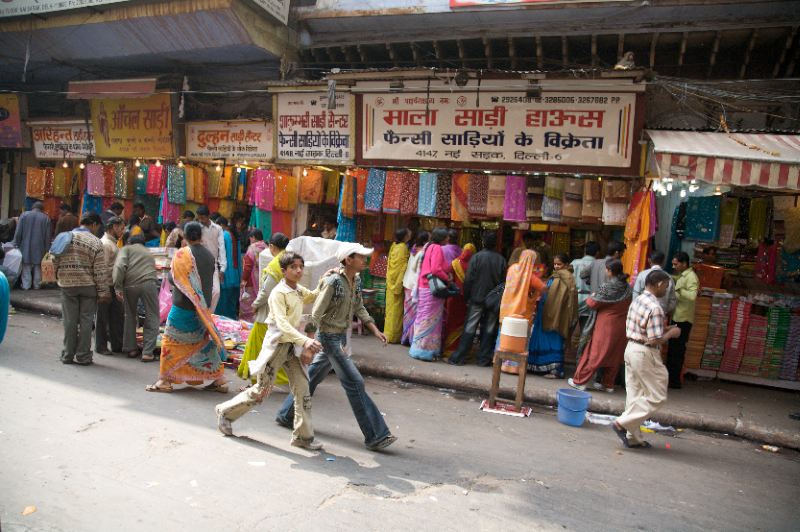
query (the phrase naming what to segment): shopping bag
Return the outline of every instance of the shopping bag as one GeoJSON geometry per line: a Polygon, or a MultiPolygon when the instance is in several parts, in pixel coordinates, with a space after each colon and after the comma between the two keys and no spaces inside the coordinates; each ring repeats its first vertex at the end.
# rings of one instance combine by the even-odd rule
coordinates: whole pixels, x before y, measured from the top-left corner
{"type": "Polygon", "coordinates": [[[41,283],[56,283],[56,271],[52,256],[48,251],[44,257],[41,263],[41,283]]]}
{"type": "Polygon", "coordinates": [[[165,323],[166,321],[172,306],[172,301],[171,292],[168,286],[168,276],[165,275],[160,291],[159,296],[160,323],[165,323]]]}

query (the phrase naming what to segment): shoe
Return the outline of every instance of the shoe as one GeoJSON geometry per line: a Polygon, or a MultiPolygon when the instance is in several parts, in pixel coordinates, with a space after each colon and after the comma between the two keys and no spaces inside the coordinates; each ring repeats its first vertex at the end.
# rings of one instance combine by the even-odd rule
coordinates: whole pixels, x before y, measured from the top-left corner
{"type": "Polygon", "coordinates": [[[613,388],[608,388],[603,385],[600,383],[594,383],[593,388],[599,391],[604,391],[608,393],[614,393],[615,389],[613,388]]]}
{"type": "Polygon", "coordinates": [[[447,362],[449,365],[460,366],[464,366],[465,364],[465,362],[454,362],[451,356],[450,358],[448,358],[447,362]]]}
{"type": "Polygon", "coordinates": [[[386,438],[380,442],[376,444],[371,446],[367,446],[367,449],[371,451],[379,451],[385,449],[395,442],[399,439],[393,435],[391,435],[386,438]]]}
{"type": "Polygon", "coordinates": [[[229,436],[233,436],[232,426],[231,421],[223,417],[221,413],[220,406],[218,405],[214,408],[217,415],[218,423],[218,428],[224,435],[229,436]]]}
{"type": "Polygon", "coordinates": [[[82,366],[89,366],[93,364],[93,361],[91,360],[82,362],[76,361],[75,363],[82,366]]]}
{"type": "Polygon", "coordinates": [[[73,364],[75,360],[71,359],[64,359],[60,358],[59,360],[60,360],[62,364],[73,364]]]}
{"type": "Polygon", "coordinates": [[[314,439],[313,441],[309,442],[305,442],[294,438],[291,442],[292,446],[305,448],[309,450],[320,450],[323,448],[323,444],[318,440],[314,439]]]}
{"type": "Polygon", "coordinates": [[[681,389],[682,387],[680,383],[669,383],[668,386],[669,389],[681,389]]]}
{"type": "Polygon", "coordinates": [[[288,429],[293,430],[293,424],[291,423],[284,422],[280,417],[276,417],[275,422],[276,420],[276,423],[288,429]]]}
{"type": "Polygon", "coordinates": [[[587,386],[583,385],[574,383],[573,379],[569,377],[568,382],[569,386],[573,388],[581,391],[585,391],[587,386]]]}
{"type": "Polygon", "coordinates": [[[113,355],[113,352],[111,351],[95,351],[96,353],[100,355],[109,356],[113,355]]]}

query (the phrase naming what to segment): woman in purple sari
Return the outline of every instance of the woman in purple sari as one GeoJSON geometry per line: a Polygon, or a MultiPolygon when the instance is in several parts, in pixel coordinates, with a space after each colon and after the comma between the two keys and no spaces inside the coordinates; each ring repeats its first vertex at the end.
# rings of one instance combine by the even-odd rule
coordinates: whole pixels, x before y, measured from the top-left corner
{"type": "Polygon", "coordinates": [[[444,258],[442,247],[448,244],[449,238],[447,227],[437,227],[431,235],[430,242],[422,251],[423,255],[419,269],[417,292],[417,312],[415,320],[413,341],[409,354],[414,358],[426,361],[438,361],[442,350],[442,334],[444,307],[445,299],[434,297],[430,292],[429,282],[427,276],[432,275],[451,285],[453,281],[452,277],[448,272],[449,265],[444,258]]]}

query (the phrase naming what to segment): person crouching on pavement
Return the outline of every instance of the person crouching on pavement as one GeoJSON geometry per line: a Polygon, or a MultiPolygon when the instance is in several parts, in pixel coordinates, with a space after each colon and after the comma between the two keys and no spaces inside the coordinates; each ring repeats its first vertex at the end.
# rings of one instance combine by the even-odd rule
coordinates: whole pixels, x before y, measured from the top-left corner
{"type": "Polygon", "coordinates": [[[649,418],[665,404],[666,400],[669,375],[660,355],[660,346],[670,339],[680,336],[681,331],[676,325],[666,326],[666,316],[658,300],[665,295],[670,286],[670,276],[662,270],[652,270],[646,278],[646,290],[629,307],[626,322],[626,334],[628,342],[624,355],[624,360],[626,371],[626,410],[612,423],[612,427],[627,448],[647,448],[652,446],[642,439],[640,428],[642,422],[649,418]]]}
{"type": "MultiPolygon", "coordinates": [[[[347,344],[347,331],[352,325],[354,315],[386,346],[388,342],[387,336],[378,330],[363,304],[361,279],[359,273],[366,268],[368,258],[374,250],[352,243],[339,246],[337,258],[343,265],[322,283],[322,290],[313,308],[306,332],[317,331],[317,337],[324,350],[317,355],[309,369],[309,387],[311,396],[333,367],[346,393],[350,405],[365,439],[365,445],[369,450],[376,451],[384,449],[396,441],[397,437],[392,435],[379,410],[366,392],[363,378],[355,365],[342,348],[347,344]]],[[[276,421],[283,426],[292,427],[292,410],[293,398],[291,393],[277,414],[276,421]]]]}
{"type": "Polygon", "coordinates": [[[279,258],[279,266],[283,278],[269,297],[270,312],[267,319],[268,328],[258,359],[249,362],[250,376],[257,376],[256,384],[248,388],[232,399],[216,406],[219,430],[226,435],[233,435],[231,424],[257,405],[270,395],[279,368],[284,368],[294,399],[294,427],[291,445],[312,450],[322,449],[323,444],[314,438],[311,415],[311,398],[306,366],[312,362],[314,355],[323,349],[319,342],[300,333],[298,329],[304,304],[313,303],[318,297],[322,283],[313,292],[298,284],[304,272],[304,260],[298,253],[286,252],[279,258]]]}

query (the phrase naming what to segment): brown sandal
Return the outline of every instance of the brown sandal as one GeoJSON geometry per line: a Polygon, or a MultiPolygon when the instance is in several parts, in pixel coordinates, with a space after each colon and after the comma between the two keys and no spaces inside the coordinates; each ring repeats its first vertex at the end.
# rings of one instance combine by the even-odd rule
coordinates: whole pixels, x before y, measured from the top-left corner
{"type": "Polygon", "coordinates": [[[154,384],[146,386],[146,391],[150,392],[169,393],[173,393],[173,389],[171,385],[169,388],[165,388],[159,387],[157,383],[154,383],[154,384]]]}

